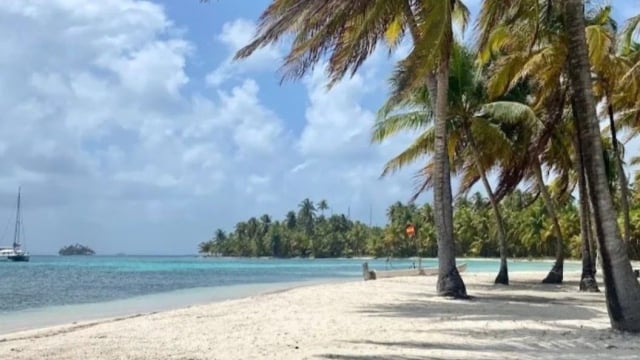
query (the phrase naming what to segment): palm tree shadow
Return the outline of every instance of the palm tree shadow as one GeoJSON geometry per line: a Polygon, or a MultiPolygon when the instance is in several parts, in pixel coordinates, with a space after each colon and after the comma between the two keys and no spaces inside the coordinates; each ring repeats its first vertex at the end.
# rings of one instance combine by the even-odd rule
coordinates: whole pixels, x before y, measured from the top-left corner
{"type": "Polygon", "coordinates": [[[587,327],[571,322],[571,320],[600,321],[606,312],[603,293],[578,294],[577,282],[560,285],[546,285],[538,283],[514,282],[508,287],[489,285],[474,285],[470,292],[476,295],[472,300],[466,301],[444,299],[428,292],[405,292],[406,302],[360,306],[355,311],[366,317],[379,317],[421,319],[420,324],[439,323],[434,329],[409,329],[411,334],[381,337],[373,333],[365,339],[357,339],[346,341],[351,349],[365,347],[369,355],[329,353],[318,356],[322,358],[347,360],[378,359],[416,360],[421,359],[457,359],[462,354],[469,359],[486,359],[491,353],[499,358],[540,360],[588,358],[595,353],[607,358],[625,357],[630,353],[640,353],[640,334],[635,335],[619,333],[612,330],[587,327]],[[493,321],[518,323],[525,321],[535,326],[508,326],[504,329],[472,325],[476,322],[486,323],[493,321]],[[442,338],[433,338],[434,334],[447,335],[442,338]]]}
{"type": "Polygon", "coordinates": [[[368,316],[419,318],[432,318],[441,320],[453,317],[458,319],[486,321],[497,320],[532,320],[536,321],[563,320],[589,320],[597,317],[601,312],[588,306],[603,302],[597,298],[587,300],[568,297],[561,299],[554,298],[550,296],[517,294],[500,292],[490,294],[480,294],[469,301],[448,301],[434,295],[425,295],[400,304],[383,304],[360,309],[359,312],[368,316]]]}
{"type": "Polygon", "coordinates": [[[325,354],[318,356],[325,359],[348,360],[448,360],[445,358],[440,357],[422,356],[416,356],[394,355],[352,355],[330,354],[325,354]]]}
{"type": "MultiPolygon", "coordinates": [[[[532,330],[526,330],[526,335],[533,341],[523,341],[524,334],[511,329],[505,330],[477,331],[462,331],[459,335],[480,340],[494,340],[499,337],[500,342],[489,348],[486,344],[475,344],[460,342],[453,343],[422,341],[374,341],[368,340],[347,342],[353,345],[362,345],[382,347],[388,352],[395,351],[415,350],[424,351],[453,351],[458,353],[464,351],[468,359],[487,358],[487,351],[503,355],[507,358],[549,360],[586,357],[599,353],[606,358],[613,358],[623,352],[619,355],[640,351],[639,335],[620,333],[607,329],[574,329],[532,330]],[[624,344],[621,348],[611,347],[608,342],[616,338],[618,344],[624,344]],[[572,350],[563,352],[558,349],[572,350]],[[540,343],[538,339],[543,339],[544,343],[540,343]]],[[[452,359],[456,357],[432,357],[427,355],[423,357],[415,356],[411,357],[370,355],[349,355],[325,354],[321,357],[332,359],[436,359],[452,359]]]]}
{"type": "Polygon", "coordinates": [[[370,316],[377,316],[444,319],[451,317],[462,319],[473,319],[486,321],[495,320],[531,320],[535,321],[560,320],[590,320],[606,312],[603,293],[578,294],[578,282],[566,282],[561,285],[551,285],[519,281],[512,281],[510,286],[492,285],[473,285],[472,292],[475,296],[469,301],[453,301],[444,299],[430,292],[420,293],[413,292],[407,294],[410,300],[399,304],[383,304],[359,309],[360,313],[370,316]]]}

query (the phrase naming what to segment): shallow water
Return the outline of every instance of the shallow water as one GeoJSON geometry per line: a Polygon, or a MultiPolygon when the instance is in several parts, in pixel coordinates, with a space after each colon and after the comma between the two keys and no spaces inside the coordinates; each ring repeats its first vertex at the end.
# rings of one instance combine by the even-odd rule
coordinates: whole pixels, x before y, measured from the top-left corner
{"type": "MultiPolygon", "coordinates": [[[[361,266],[363,259],[252,259],[183,257],[133,256],[101,256],[83,257],[33,256],[29,263],[0,262],[0,316],[23,310],[66,305],[97,303],[196,288],[209,288],[213,294],[222,294],[221,298],[231,298],[234,292],[226,287],[238,285],[247,286],[261,284],[280,284],[327,279],[357,279],[361,277],[361,266]]],[[[499,262],[495,259],[458,259],[467,263],[469,272],[497,272],[499,262]]],[[[549,261],[516,261],[509,264],[510,271],[543,271],[552,267],[549,261]]],[[[385,259],[369,259],[370,268],[379,269],[391,268],[400,269],[412,267],[413,259],[392,259],[389,264],[385,259]]],[[[437,259],[422,259],[423,267],[437,266],[437,259]]],[[[579,270],[578,263],[565,264],[566,271],[579,270]]]]}

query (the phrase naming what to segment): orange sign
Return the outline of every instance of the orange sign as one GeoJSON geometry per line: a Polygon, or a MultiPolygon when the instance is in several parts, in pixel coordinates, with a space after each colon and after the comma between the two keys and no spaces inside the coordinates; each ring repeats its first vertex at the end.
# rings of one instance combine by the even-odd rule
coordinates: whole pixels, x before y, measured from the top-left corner
{"type": "Polygon", "coordinates": [[[408,224],[406,227],[406,233],[409,237],[413,237],[415,234],[415,228],[413,224],[408,224]]]}

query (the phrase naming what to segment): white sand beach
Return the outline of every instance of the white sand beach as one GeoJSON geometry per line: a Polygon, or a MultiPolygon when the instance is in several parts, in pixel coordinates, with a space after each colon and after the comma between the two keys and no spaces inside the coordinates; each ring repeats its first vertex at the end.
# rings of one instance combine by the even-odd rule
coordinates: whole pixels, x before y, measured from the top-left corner
{"type": "Polygon", "coordinates": [[[309,286],[241,299],[194,306],[178,310],[73,324],[15,333],[0,336],[0,359],[319,359],[405,359],[640,359],[640,336],[610,331],[603,294],[577,292],[578,273],[565,274],[567,284],[559,286],[537,284],[545,273],[512,273],[510,287],[492,286],[493,274],[467,274],[463,276],[469,293],[476,297],[470,301],[454,301],[435,296],[435,277],[398,278],[309,286]]]}

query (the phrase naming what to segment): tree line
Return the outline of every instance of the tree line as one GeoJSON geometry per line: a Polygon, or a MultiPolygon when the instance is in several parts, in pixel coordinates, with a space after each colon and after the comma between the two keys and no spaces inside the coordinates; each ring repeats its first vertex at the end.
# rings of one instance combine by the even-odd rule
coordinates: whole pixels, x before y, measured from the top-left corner
{"type": "MultiPolygon", "coordinates": [[[[324,258],[370,256],[377,257],[437,257],[437,246],[433,217],[433,207],[428,203],[419,206],[414,203],[393,203],[386,211],[387,223],[383,226],[371,226],[359,220],[351,220],[344,214],[325,215],[328,205],[325,199],[316,203],[305,198],[295,211],[291,209],[281,220],[273,220],[273,216],[266,214],[237,223],[231,231],[217,229],[211,239],[199,244],[199,253],[210,256],[271,257],[281,258],[304,257],[324,258]],[[417,233],[411,237],[405,229],[409,223],[415,227],[417,233]]],[[[541,199],[525,191],[517,190],[505,197],[500,206],[505,222],[508,250],[513,258],[536,258],[553,257],[556,253],[556,240],[551,226],[552,221],[541,199]]],[[[496,226],[488,198],[477,192],[470,196],[459,196],[454,203],[454,232],[457,257],[500,257],[496,226]]],[[[568,258],[581,259],[581,244],[578,207],[574,198],[568,198],[559,208],[559,223],[565,239],[562,244],[568,258]]],[[[640,175],[632,187],[630,257],[640,260],[640,175]]]]}

